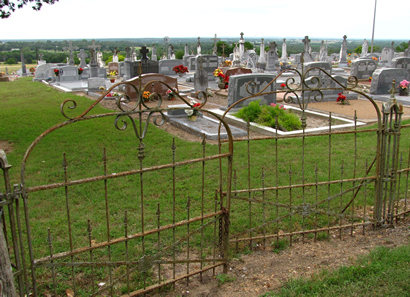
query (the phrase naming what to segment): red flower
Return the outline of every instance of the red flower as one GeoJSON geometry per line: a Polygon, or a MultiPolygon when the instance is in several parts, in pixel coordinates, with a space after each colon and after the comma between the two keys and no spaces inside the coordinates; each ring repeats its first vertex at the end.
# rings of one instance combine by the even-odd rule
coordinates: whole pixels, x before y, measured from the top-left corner
{"type": "Polygon", "coordinates": [[[283,83],[280,85],[282,88],[286,87],[286,85],[287,84],[283,83]]]}
{"type": "Polygon", "coordinates": [[[195,103],[193,106],[193,108],[198,107],[202,104],[198,103],[195,103]]]}

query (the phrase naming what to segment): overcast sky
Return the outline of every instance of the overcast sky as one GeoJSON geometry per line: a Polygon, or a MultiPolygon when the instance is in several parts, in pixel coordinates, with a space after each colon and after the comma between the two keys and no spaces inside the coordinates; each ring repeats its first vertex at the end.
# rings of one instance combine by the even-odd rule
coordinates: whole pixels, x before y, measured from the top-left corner
{"type": "MultiPolygon", "coordinates": [[[[205,1],[159,0],[148,1],[134,0],[61,0],[53,5],[44,4],[40,12],[32,10],[30,4],[22,9],[18,9],[7,19],[0,19],[0,40],[9,39],[82,39],[115,38],[170,37],[209,37],[216,34],[220,37],[234,37],[243,32],[245,37],[303,37],[307,34],[310,38],[337,39],[347,35],[348,39],[367,39],[371,41],[375,0],[258,0],[254,1],[244,0],[209,0],[205,1]]],[[[399,39],[410,40],[409,22],[410,18],[409,0],[377,0],[375,39],[399,39]]]]}

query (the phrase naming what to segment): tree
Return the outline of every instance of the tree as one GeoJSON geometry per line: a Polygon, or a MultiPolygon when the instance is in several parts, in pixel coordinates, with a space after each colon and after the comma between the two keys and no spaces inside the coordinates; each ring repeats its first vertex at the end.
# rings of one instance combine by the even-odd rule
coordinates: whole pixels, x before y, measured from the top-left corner
{"type": "Polygon", "coordinates": [[[0,0],[0,18],[3,19],[8,18],[11,14],[11,13],[15,11],[16,7],[16,3],[17,4],[17,8],[22,8],[30,2],[34,2],[34,4],[32,7],[34,10],[39,11],[44,3],[52,5],[53,4],[57,1],[57,2],[60,0],[17,0],[13,1],[9,0],[0,0]]]}
{"type": "Polygon", "coordinates": [[[11,65],[12,64],[17,64],[16,60],[14,58],[11,58],[7,59],[8,60],[4,63],[11,65]]]}
{"type": "Polygon", "coordinates": [[[245,41],[244,46],[246,50],[252,50],[254,48],[253,44],[248,41],[245,41]]]}
{"type": "Polygon", "coordinates": [[[396,47],[396,51],[399,52],[403,52],[408,48],[409,44],[405,42],[401,42],[399,46],[396,47]]]}

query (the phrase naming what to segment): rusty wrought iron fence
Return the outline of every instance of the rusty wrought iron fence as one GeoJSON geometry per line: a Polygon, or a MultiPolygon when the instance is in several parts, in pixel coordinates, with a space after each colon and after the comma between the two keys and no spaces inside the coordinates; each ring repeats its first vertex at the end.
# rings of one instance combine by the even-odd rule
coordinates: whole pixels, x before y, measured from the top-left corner
{"type": "Polygon", "coordinates": [[[188,151],[174,139],[157,139],[147,148],[147,139],[155,133],[148,124],[163,125],[165,109],[160,108],[162,97],[154,94],[159,104],[150,108],[143,101],[144,86],[134,87],[139,99],[130,107],[126,94],[116,98],[118,111],[101,114],[92,112],[104,95],[89,107],[79,107],[71,99],[62,104],[61,112],[68,120],[45,131],[28,148],[22,162],[20,183],[12,185],[9,176],[10,167],[4,153],[0,154],[0,164],[4,174],[5,190],[0,196],[3,228],[7,238],[16,286],[20,295],[62,295],[68,288],[78,295],[88,296],[105,295],[139,295],[157,289],[165,290],[174,283],[222,266],[226,272],[229,250],[268,248],[273,239],[287,238],[290,244],[297,239],[319,239],[330,234],[339,236],[365,230],[367,225],[375,227],[392,224],[410,211],[407,203],[410,163],[409,141],[403,147],[401,134],[406,133],[410,125],[401,125],[402,106],[395,101],[393,84],[391,99],[381,108],[366,94],[356,90],[358,80],[350,77],[345,87],[322,69],[311,68],[304,71],[292,70],[298,79],[287,79],[285,90],[266,91],[283,73],[258,93],[252,93],[252,82],[247,85],[249,96],[239,101],[222,116],[203,108],[207,99],[205,93],[198,93],[199,108],[180,96],[192,109],[200,109],[218,119],[227,132],[228,140],[219,139],[217,148],[208,147],[204,138],[201,145],[188,151]],[[277,132],[270,136],[254,136],[248,123],[248,137],[233,139],[226,119],[230,110],[245,100],[279,92],[285,92],[285,102],[298,104],[301,110],[302,130],[300,134],[282,135],[277,132]],[[324,91],[329,89],[358,93],[372,105],[378,120],[374,127],[359,128],[355,116],[352,129],[334,130],[334,117],[329,113],[327,131],[306,133],[308,100],[320,101],[324,91]],[[101,137],[102,144],[111,131],[104,128],[113,121],[118,133],[135,133],[136,143],[130,143],[127,152],[117,150],[114,142],[88,151],[86,145],[87,137],[101,137]],[[335,87],[324,86],[318,76],[314,86],[305,83],[307,71],[315,71],[335,82],[335,87]],[[56,142],[63,143],[63,150],[43,159],[33,158],[33,154],[41,155],[41,145],[49,146],[56,142]],[[83,121],[101,121],[101,130],[87,134],[83,121]],[[63,139],[57,134],[62,129],[71,129],[72,139],[63,139]],[[169,146],[168,156],[158,155],[155,146],[169,146]],[[74,150],[84,150],[81,160],[73,159],[69,154],[74,150]],[[32,204],[43,205],[41,213],[32,213],[32,204]],[[36,175],[44,175],[41,185],[31,181],[36,175]],[[88,215],[90,209],[96,216],[92,220],[88,215]],[[71,115],[81,108],[79,115],[71,115]]]}
{"type": "MultiPolygon", "coordinates": [[[[33,296],[48,294],[56,296],[65,294],[65,290],[71,290],[77,295],[90,296],[105,295],[116,296],[123,295],[132,296],[142,294],[161,287],[168,287],[177,281],[212,270],[219,266],[226,266],[228,257],[226,241],[228,234],[229,197],[222,199],[221,190],[230,192],[231,178],[232,144],[222,151],[207,149],[206,140],[193,151],[185,152],[175,139],[159,140],[156,145],[169,147],[168,156],[158,156],[155,147],[145,145],[155,128],[148,125],[151,120],[157,126],[165,123],[165,109],[161,109],[162,97],[154,93],[149,95],[156,98],[156,106],[149,108],[143,98],[144,86],[137,88],[131,85],[138,94],[137,102],[129,102],[126,95],[119,95],[116,101],[118,111],[102,114],[93,114],[93,108],[103,99],[103,95],[88,108],[72,116],[79,108],[76,102],[67,99],[61,106],[61,112],[68,120],[45,131],[28,148],[22,162],[20,183],[12,191],[8,174],[9,166],[3,154],[1,166],[5,174],[6,193],[1,196],[2,207],[7,205],[10,224],[4,224],[13,235],[9,246],[14,249],[11,257],[20,295],[33,296]],[[88,135],[78,143],[73,143],[71,139],[53,139],[64,143],[64,151],[59,152],[60,160],[52,160],[56,156],[45,156],[40,167],[31,160],[36,151],[41,155],[41,143],[61,129],[72,127],[71,133],[79,135],[82,129],[81,122],[103,120],[107,118],[111,121],[103,121],[99,133],[111,133],[114,124],[119,133],[126,133],[127,128],[135,134],[136,144],[131,143],[125,156],[115,151],[115,144],[108,144],[112,149],[101,148],[99,156],[94,155],[98,150],[86,151],[86,137],[98,137],[94,134],[88,135]],[[84,158],[77,160],[69,156],[71,151],[84,149],[84,158]],[[48,205],[39,213],[30,213],[32,203],[48,205]],[[43,184],[33,184],[30,177],[34,174],[44,175],[43,184]],[[219,172],[212,180],[207,177],[214,168],[218,169],[222,163],[225,170],[219,172]],[[120,158],[127,158],[130,162],[123,168],[116,167],[116,161],[120,158]],[[186,176],[186,167],[195,168],[196,176],[186,176]],[[52,167],[62,168],[57,172],[46,167],[47,162],[52,167]],[[94,221],[87,215],[91,210],[94,214],[94,221]],[[21,219],[20,208],[24,210],[25,219],[21,219]],[[109,123],[110,129],[102,128],[109,123]],[[193,186],[184,187],[185,182],[193,186]],[[47,208],[52,206],[52,214],[47,208]]],[[[190,101],[180,97],[192,110],[202,108],[207,99],[205,93],[197,93],[201,106],[194,107],[190,101]]],[[[223,122],[228,138],[232,142],[230,128],[223,122]]]]}
{"type": "MultiPolygon", "coordinates": [[[[359,229],[365,232],[367,226],[379,226],[393,224],[393,219],[404,215],[410,211],[407,205],[408,179],[408,166],[403,165],[403,155],[407,156],[410,151],[406,141],[406,147],[400,147],[400,137],[407,125],[401,126],[401,117],[404,109],[395,99],[396,88],[394,80],[392,84],[390,100],[382,105],[382,111],[371,97],[361,91],[357,91],[358,81],[355,77],[349,77],[345,87],[323,69],[315,67],[300,71],[291,68],[297,78],[288,78],[283,91],[285,103],[293,103],[301,109],[302,132],[298,134],[278,134],[278,120],[276,120],[276,132],[269,136],[251,136],[251,124],[247,123],[248,136],[242,139],[235,139],[234,172],[231,209],[230,243],[238,251],[247,248],[251,250],[257,248],[269,249],[275,246],[277,240],[282,239],[291,245],[294,240],[320,239],[332,236],[341,238],[345,232],[351,235],[359,229]],[[369,107],[373,107],[376,120],[374,127],[359,128],[356,114],[353,119],[354,123],[350,129],[335,130],[332,113],[328,113],[328,129],[321,132],[307,131],[308,106],[311,101],[322,102],[326,90],[355,93],[369,102],[369,107]],[[306,84],[308,72],[315,72],[316,76],[306,84]],[[237,216],[234,214],[246,212],[246,216],[237,216]],[[374,146],[369,147],[369,139],[373,140],[374,146]],[[258,150],[255,149],[254,143],[258,143],[258,150]],[[362,139],[367,139],[363,147],[362,139]]],[[[279,91],[267,92],[285,71],[277,76],[273,81],[258,92],[253,92],[255,85],[251,81],[246,87],[249,96],[238,101],[226,110],[224,118],[241,103],[252,98],[259,98],[279,91]]]]}

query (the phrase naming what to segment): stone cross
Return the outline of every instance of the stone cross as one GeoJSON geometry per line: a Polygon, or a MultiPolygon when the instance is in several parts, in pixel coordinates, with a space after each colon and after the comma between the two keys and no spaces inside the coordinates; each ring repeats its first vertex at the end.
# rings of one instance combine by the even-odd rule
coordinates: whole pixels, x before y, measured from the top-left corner
{"type": "Polygon", "coordinates": [[[277,46],[276,42],[270,42],[269,44],[270,50],[268,51],[272,52],[276,52],[277,50],[277,46]]]}
{"type": "Polygon", "coordinates": [[[224,42],[223,42],[221,46],[222,48],[223,54],[222,52],[222,57],[225,57],[224,52],[225,48],[227,47],[224,42]]]}
{"type": "Polygon", "coordinates": [[[81,52],[77,53],[77,58],[81,59],[80,60],[80,64],[79,67],[82,68],[86,67],[87,66],[86,63],[86,59],[88,56],[87,52],[86,54],[84,50],[85,49],[80,49],[80,51],[81,52]]]}
{"type": "Polygon", "coordinates": [[[218,54],[217,53],[217,43],[220,39],[217,38],[217,34],[215,34],[215,37],[210,40],[214,41],[213,54],[214,55],[218,54]]]}
{"type": "Polygon", "coordinates": [[[150,51],[145,47],[147,46],[142,46],[139,52],[140,52],[142,56],[141,60],[146,60],[148,59],[147,57],[147,53],[150,51]]]}
{"type": "Polygon", "coordinates": [[[204,69],[203,68],[203,62],[206,60],[201,56],[199,56],[197,60],[198,62],[199,71],[200,70],[204,69]]]}
{"type": "Polygon", "coordinates": [[[90,66],[98,66],[96,56],[95,51],[98,47],[99,50],[101,47],[101,45],[97,45],[96,46],[95,41],[93,38],[92,43],[93,44],[87,47],[90,49],[91,58],[90,56],[90,66]]]}
{"type": "Polygon", "coordinates": [[[198,46],[200,46],[200,37],[196,38],[198,39],[198,46]]]}
{"type": "Polygon", "coordinates": [[[302,41],[304,44],[304,53],[309,53],[309,44],[311,40],[307,37],[309,36],[305,36],[305,37],[302,41]]]}
{"type": "Polygon", "coordinates": [[[66,51],[68,50],[69,52],[69,65],[75,65],[75,63],[73,57],[73,51],[78,49],[78,47],[77,46],[73,47],[72,45],[72,41],[69,41],[69,46],[67,47],[63,47],[63,50],[66,51]]]}
{"type": "Polygon", "coordinates": [[[128,61],[131,61],[131,49],[130,47],[126,47],[125,49],[126,53],[126,58],[124,58],[128,61]]]}
{"type": "Polygon", "coordinates": [[[39,57],[39,58],[41,62],[44,55],[41,53],[40,52],[39,57]]]}
{"type": "Polygon", "coordinates": [[[244,33],[242,32],[240,33],[241,37],[241,40],[243,40],[244,33]]]}

